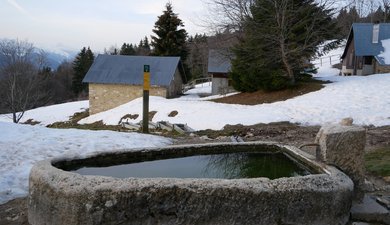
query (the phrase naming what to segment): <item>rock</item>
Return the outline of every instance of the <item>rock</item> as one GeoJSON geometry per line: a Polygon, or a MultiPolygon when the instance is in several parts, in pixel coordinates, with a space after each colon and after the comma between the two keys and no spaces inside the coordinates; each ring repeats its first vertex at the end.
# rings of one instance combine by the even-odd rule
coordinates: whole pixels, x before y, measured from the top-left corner
{"type": "Polygon", "coordinates": [[[390,196],[383,196],[379,197],[376,197],[376,201],[380,204],[387,208],[388,209],[390,209],[390,196]]]}
{"type": "Polygon", "coordinates": [[[215,139],[219,141],[229,141],[230,140],[229,137],[223,136],[219,136],[215,139]]]}
{"type": "Polygon", "coordinates": [[[206,135],[198,137],[200,138],[200,139],[205,141],[212,140],[211,138],[210,138],[206,135]]]}
{"type": "Polygon", "coordinates": [[[390,224],[390,216],[389,211],[376,202],[371,196],[367,195],[365,195],[362,202],[353,204],[351,210],[351,218],[354,220],[362,221],[367,222],[375,222],[379,223],[390,224]]]}
{"type": "Polygon", "coordinates": [[[370,223],[360,222],[353,222],[352,225],[372,225],[370,223]]]}
{"type": "Polygon", "coordinates": [[[317,158],[326,163],[331,165],[335,165],[348,175],[354,181],[356,193],[356,197],[360,198],[363,197],[362,192],[364,189],[364,168],[365,170],[364,161],[364,151],[366,140],[366,131],[363,127],[353,126],[331,125],[322,127],[317,135],[315,143],[319,144],[319,154],[317,158]]]}
{"type": "Polygon", "coordinates": [[[352,126],[353,122],[353,118],[349,117],[347,118],[345,118],[341,120],[339,124],[343,126],[352,126]]]}
{"type": "Polygon", "coordinates": [[[245,135],[245,139],[246,138],[254,137],[254,134],[250,132],[246,132],[248,133],[245,135]]]}
{"type": "Polygon", "coordinates": [[[241,138],[243,137],[233,135],[233,136],[230,137],[231,142],[237,143],[238,142],[243,142],[245,141],[241,138]]]}
{"type": "Polygon", "coordinates": [[[372,192],[376,190],[375,185],[371,182],[369,180],[365,180],[364,183],[364,191],[368,192],[372,192]]]}

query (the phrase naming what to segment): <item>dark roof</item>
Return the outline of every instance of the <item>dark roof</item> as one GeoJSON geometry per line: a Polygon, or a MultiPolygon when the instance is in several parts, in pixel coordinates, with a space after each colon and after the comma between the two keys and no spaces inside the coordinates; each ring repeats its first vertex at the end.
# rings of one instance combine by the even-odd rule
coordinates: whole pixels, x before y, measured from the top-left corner
{"type": "Polygon", "coordinates": [[[353,23],[348,39],[346,47],[342,56],[343,59],[346,54],[349,45],[353,37],[355,48],[355,56],[373,56],[377,59],[380,64],[384,64],[384,59],[378,56],[384,49],[382,45],[382,40],[390,39],[390,23],[379,23],[379,36],[378,43],[372,43],[373,35],[373,25],[375,24],[369,23],[353,23]]]}
{"type": "Polygon", "coordinates": [[[230,72],[231,68],[231,63],[232,55],[233,55],[229,50],[225,49],[212,49],[209,51],[208,66],[208,72],[211,73],[226,73],[230,72]]]}
{"type": "Polygon", "coordinates": [[[82,82],[89,83],[120,84],[141,85],[143,84],[143,73],[144,65],[150,65],[151,85],[164,86],[169,86],[173,78],[180,61],[180,57],[165,57],[143,56],[133,56],[111,55],[98,55],[82,82]]]}

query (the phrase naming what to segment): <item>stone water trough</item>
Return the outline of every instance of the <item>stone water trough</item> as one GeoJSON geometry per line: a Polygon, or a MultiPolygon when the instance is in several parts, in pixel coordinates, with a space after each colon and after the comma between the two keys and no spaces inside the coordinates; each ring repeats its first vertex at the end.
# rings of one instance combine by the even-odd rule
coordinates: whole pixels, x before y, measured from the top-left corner
{"type": "Polygon", "coordinates": [[[84,159],[59,158],[40,162],[33,167],[30,176],[28,207],[28,219],[31,225],[81,224],[83,225],[94,224],[235,224],[278,225],[282,224],[311,225],[343,225],[347,223],[353,195],[353,182],[348,176],[334,167],[317,162],[309,155],[294,147],[273,143],[254,142],[250,143],[224,143],[184,146],[173,146],[162,148],[142,149],[95,155],[84,159]],[[117,178],[101,176],[88,176],[61,169],[73,164],[104,165],[106,160],[126,161],[154,156],[161,158],[173,158],[206,154],[241,152],[253,152],[260,151],[267,153],[281,153],[309,170],[311,174],[302,176],[286,177],[271,180],[267,178],[235,179],[156,178],[117,178]]]}

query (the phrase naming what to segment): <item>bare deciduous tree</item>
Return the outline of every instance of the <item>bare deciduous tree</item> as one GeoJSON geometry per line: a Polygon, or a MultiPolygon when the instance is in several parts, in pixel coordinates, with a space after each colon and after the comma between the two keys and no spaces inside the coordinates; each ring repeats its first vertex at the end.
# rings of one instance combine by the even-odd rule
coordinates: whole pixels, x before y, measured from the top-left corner
{"type": "Polygon", "coordinates": [[[44,82],[43,78],[39,76],[39,70],[42,69],[45,64],[45,59],[44,52],[36,52],[33,44],[26,41],[12,40],[2,40],[0,43],[0,55],[2,62],[0,65],[0,90],[2,105],[6,111],[12,113],[12,118],[14,123],[18,123],[23,116],[26,110],[36,107],[38,103],[47,97],[47,93],[43,93],[40,88],[44,82]]]}
{"type": "MultiPolygon", "coordinates": [[[[382,22],[387,22],[387,18],[389,13],[390,7],[390,0],[345,0],[343,1],[338,1],[339,3],[340,8],[355,8],[357,12],[361,19],[362,18],[368,16],[370,15],[368,14],[373,14],[379,7],[384,11],[382,22]]],[[[369,21],[372,22],[377,22],[375,21],[369,21]]]]}
{"type": "MultiPolygon", "coordinates": [[[[252,17],[250,8],[257,0],[204,0],[209,12],[205,20],[205,26],[209,28],[213,33],[220,33],[228,31],[232,33],[238,31],[242,31],[244,20],[249,17],[252,17]]],[[[316,0],[317,3],[327,9],[344,6],[350,1],[365,1],[363,0],[316,0]]],[[[372,1],[382,1],[380,0],[369,0],[372,1]]],[[[382,0],[385,1],[390,1],[388,0],[382,0]]]]}
{"type": "Polygon", "coordinates": [[[209,28],[215,33],[219,33],[227,31],[232,32],[241,31],[243,27],[243,22],[246,17],[250,16],[250,7],[254,2],[256,0],[206,0],[206,3],[209,10],[209,15],[206,22],[209,28]]]}

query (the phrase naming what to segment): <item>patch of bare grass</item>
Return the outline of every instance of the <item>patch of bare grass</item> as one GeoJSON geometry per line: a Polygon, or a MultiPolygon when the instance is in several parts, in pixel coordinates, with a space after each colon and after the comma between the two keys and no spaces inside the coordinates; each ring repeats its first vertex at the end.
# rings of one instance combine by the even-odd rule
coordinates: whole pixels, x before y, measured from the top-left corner
{"type": "Polygon", "coordinates": [[[325,82],[314,80],[309,80],[311,81],[300,82],[296,85],[288,89],[276,91],[268,92],[262,90],[250,93],[242,93],[217,99],[211,100],[211,101],[219,103],[233,104],[252,105],[256,105],[266,103],[271,103],[281,101],[283,101],[312,92],[322,89],[325,82]]]}
{"type": "Polygon", "coordinates": [[[28,120],[21,124],[24,124],[33,125],[33,126],[41,123],[38,121],[36,121],[32,119],[28,119],[28,120]]]}
{"type": "Polygon", "coordinates": [[[178,115],[178,111],[174,110],[175,111],[171,111],[168,115],[168,117],[174,117],[178,115]]]}
{"type": "Polygon", "coordinates": [[[130,120],[134,120],[138,118],[139,116],[139,114],[133,114],[135,115],[131,114],[127,114],[123,116],[118,123],[119,124],[120,124],[124,121],[128,121],[130,118],[130,120]]]}
{"type": "Polygon", "coordinates": [[[365,162],[366,170],[370,173],[377,176],[385,177],[389,177],[390,175],[390,146],[385,147],[381,148],[366,153],[365,158],[365,162]]]}
{"type": "Polygon", "coordinates": [[[99,121],[89,124],[78,124],[78,121],[89,116],[89,112],[87,109],[86,111],[80,112],[75,113],[73,116],[71,116],[69,121],[61,122],[56,122],[47,126],[47,127],[52,128],[68,129],[73,128],[77,129],[94,130],[106,130],[119,131],[123,131],[127,130],[118,125],[107,125],[102,122],[104,121],[99,121]]]}

